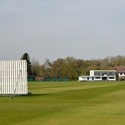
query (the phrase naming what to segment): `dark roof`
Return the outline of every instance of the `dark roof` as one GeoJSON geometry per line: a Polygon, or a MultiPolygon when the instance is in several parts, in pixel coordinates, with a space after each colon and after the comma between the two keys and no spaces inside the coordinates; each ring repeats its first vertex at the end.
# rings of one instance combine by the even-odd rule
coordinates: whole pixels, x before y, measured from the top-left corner
{"type": "Polygon", "coordinates": [[[119,73],[125,73],[125,66],[115,66],[114,69],[119,73]]]}

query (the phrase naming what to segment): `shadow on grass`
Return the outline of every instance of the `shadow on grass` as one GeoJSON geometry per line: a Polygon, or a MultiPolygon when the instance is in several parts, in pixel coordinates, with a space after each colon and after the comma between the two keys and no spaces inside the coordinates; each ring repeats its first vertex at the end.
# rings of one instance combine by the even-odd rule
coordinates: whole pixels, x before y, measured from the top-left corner
{"type": "Polygon", "coordinates": [[[49,95],[50,94],[31,94],[33,95],[28,95],[26,96],[31,96],[36,97],[49,95]]]}
{"type": "Polygon", "coordinates": [[[29,94],[0,94],[0,98],[9,97],[11,99],[18,97],[41,97],[49,95],[50,94],[35,94],[29,93],[31,94],[27,93],[29,94]]]}

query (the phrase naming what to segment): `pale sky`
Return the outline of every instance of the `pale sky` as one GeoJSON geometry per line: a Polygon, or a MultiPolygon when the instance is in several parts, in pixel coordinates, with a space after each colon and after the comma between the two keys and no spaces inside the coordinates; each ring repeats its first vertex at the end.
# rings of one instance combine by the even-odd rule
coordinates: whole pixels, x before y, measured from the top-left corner
{"type": "Polygon", "coordinates": [[[0,0],[0,60],[7,60],[20,59],[22,55],[26,52],[30,55],[31,59],[34,58],[42,64],[46,58],[50,59],[52,62],[58,58],[64,58],[68,56],[74,57],[78,59],[95,59],[104,58],[110,56],[125,55],[125,0],[0,0]]]}

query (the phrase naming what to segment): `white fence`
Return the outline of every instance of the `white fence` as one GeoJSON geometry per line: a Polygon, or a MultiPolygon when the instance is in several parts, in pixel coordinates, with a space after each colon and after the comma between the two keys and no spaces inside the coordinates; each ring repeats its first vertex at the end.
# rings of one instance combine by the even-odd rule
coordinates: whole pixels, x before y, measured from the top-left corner
{"type": "Polygon", "coordinates": [[[28,92],[27,74],[27,62],[24,60],[13,60],[9,61],[0,61],[0,94],[27,94],[28,92]]]}

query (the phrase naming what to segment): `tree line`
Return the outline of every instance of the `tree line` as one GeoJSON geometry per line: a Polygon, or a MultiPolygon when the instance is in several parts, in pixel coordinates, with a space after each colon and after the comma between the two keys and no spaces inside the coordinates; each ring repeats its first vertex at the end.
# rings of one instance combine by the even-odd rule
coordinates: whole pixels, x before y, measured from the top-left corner
{"type": "Polygon", "coordinates": [[[125,56],[110,56],[103,59],[95,59],[89,60],[77,59],[73,57],[59,58],[58,59],[54,61],[50,61],[49,59],[46,59],[44,64],[40,64],[38,61],[33,58],[31,61],[28,53],[24,53],[21,59],[26,59],[27,61],[27,68],[28,76],[36,76],[45,77],[49,77],[54,78],[52,77],[61,78],[67,78],[71,80],[78,79],[78,76],[85,75],[89,75],[89,71],[92,70],[107,70],[114,69],[115,66],[125,66],[125,56]]]}

